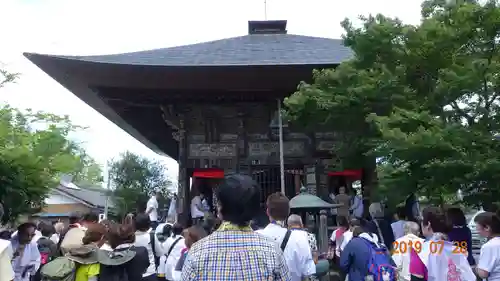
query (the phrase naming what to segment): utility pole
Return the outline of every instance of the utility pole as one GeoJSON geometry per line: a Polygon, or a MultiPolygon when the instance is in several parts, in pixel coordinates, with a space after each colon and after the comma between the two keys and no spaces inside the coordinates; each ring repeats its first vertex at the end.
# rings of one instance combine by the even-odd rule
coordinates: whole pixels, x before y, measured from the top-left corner
{"type": "Polygon", "coordinates": [[[280,171],[281,187],[281,191],[284,196],[285,194],[285,182],[284,165],[284,161],[283,134],[283,124],[281,108],[281,100],[277,99],[278,114],[278,118],[279,124],[278,123],[279,129],[279,145],[280,165],[280,171]]]}
{"type": "Polygon", "coordinates": [[[111,185],[111,177],[110,166],[108,162],[107,164],[107,180],[106,193],[104,211],[104,219],[108,219],[109,205],[109,196],[111,185]]]}

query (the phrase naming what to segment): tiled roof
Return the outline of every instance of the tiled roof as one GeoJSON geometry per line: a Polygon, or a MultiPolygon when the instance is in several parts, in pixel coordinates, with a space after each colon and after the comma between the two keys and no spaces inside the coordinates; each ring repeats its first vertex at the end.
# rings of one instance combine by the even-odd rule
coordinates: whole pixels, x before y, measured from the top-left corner
{"type": "MultiPolygon", "coordinates": [[[[68,195],[84,202],[94,207],[104,207],[106,200],[106,189],[88,188],[79,188],[77,189],[66,186],[61,183],[55,189],[60,192],[64,194],[68,195]]],[[[111,208],[112,202],[111,197],[108,203],[111,208]]]]}
{"type": "Polygon", "coordinates": [[[35,217],[42,217],[46,218],[55,217],[68,217],[72,214],[70,213],[45,213],[41,212],[33,215],[35,217]]]}
{"type": "Polygon", "coordinates": [[[64,58],[92,62],[134,65],[171,66],[220,66],[243,65],[328,65],[339,64],[352,56],[351,50],[344,46],[341,39],[333,39],[287,34],[253,34],[248,35],[183,46],[120,54],[97,56],[58,56],[64,58]]]}

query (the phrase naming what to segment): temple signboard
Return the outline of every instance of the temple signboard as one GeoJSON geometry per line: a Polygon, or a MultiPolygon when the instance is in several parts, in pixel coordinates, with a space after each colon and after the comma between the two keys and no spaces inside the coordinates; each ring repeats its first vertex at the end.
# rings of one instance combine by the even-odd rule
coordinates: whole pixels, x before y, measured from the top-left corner
{"type": "Polygon", "coordinates": [[[236,157],[237,153],[236,144],[232,143],[233,144],[211,143],[201,143],[197,144],[189,144],[189,158],[227,158],[236,157]]]}
{"type": "MultiPolygon", "coordinates": [[[[268,156],[274,154],[279,154],[279,142],[252,142],[248,144],[249,148],[248,152],[250,156],[268,156]]],[[[293,157],[299,157],[304,156],[305,148],[305,142],[283,142],[283,152],[284,156],[293,157]]]]}
{"type": "Polygon", "coordinates": [[[335,141],[318,141],[316,145],[316,150],[319,151],[323,151],[332,152],[334,149],[336,144],[335,141]]]}

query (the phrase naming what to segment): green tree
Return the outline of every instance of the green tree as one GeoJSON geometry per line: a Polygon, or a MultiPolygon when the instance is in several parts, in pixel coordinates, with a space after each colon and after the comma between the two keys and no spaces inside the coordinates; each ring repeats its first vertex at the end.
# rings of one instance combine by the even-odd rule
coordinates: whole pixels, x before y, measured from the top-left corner
{"type": "MultiPolygon", "coordinates": [[[[403,25],[400,21],[387,18],[381,15],[374,17],[361,18],[364,23],[362,28],[355,28],[347,18],[341,23],[346,32],[344,39],[344,44],[352,49],[354,58],[341,64],[335,69],[314,70],[312,84],[302,82],[296,92],[285,100],[287,115],[295,125],[313,129],[310,124],[317,124],[314,129],[323,129],[334,130],[339,136],[339,141],[333,154],[341,159],[341,169],[363,169],[362,182],[362,188],[365,199],[371,198],[370,190],[377,184],[376,167],[376,156],[372,152],[377,146],[376,140],[380,137],[380,132],[368,118],[372,113],[382,116],[389,115],[395,106],[407,107],[411,99],[407,98],[413,94],[406,85],[399,83],[394,83],[393,77],[404,76],[406,72],[401,60],[404,50],[402,50],[397,39],[402,37],[411,27],[403,25]]],[[[364,204],[369,204],[367,199],[364,204]]]]}
{"type": "Polygon", "coordinates": [[[419,105],[412,108],[398,108],[389,116],[378,116],[373,118],[382,134],[380,150],[400,172],[390,176],[394,179],[410,178],[416,188],[420,189],[432,201],[442,204],[459,189],[464,190],[466,203],[490,203],[500,195],[499,175],[500,169],[500,146],[496,136],[500,127],[498,111],[499,78],[498,74],[500,69],[498,35],[500,31],[500,9],[496,0],[481,4],[475,1],[458,1],[453,5],[448,5],[442,1],[425,1],[422,8],[423,23],[407,36],[406,44],[408,53],[414,54],[414,62],[424,75],[417,77],[423,87],[414,87],[419,99],[419,105]]]}
{"type": "Polygon", "coordinates": [[[149,198],[155,191],[161,191],[167,198],[168,190],[172,183],[166,176],[166,167],[159,162],[148,159],[127,151],[121,154],[119,159],[110,163],[110,177],[114,193],[114,200],[119,215],[122,216],[130,212],[139,211],[144,211],[146,207],[146,203],[149,198]]]}
{"type": "Polygon", "coordinates": [[[85,184],[96,185],[102,183],[104,179],[103,180],[102,166],[96,162],[94,158],[87,154],[85,150],[80,149],[78,156],[78,161],[76,165],[76,170],[73,174],[73,181],[78,183],[85,184]]]}
{"type": "MultiPolygon", "coordinates": [[[[85,153],[78,143],[72,140],[69,135],[73,132],[82,128],[72,124],[67,116],[59,116],[43,112],[34,112],[30,110],[22,111],[3,104],[0,108],[0,200],[3,204],[5,216],[1,218],[4,222],[9,221],[14,222],[21,214],[32,214],[43,208],[44,200],[50,189],[56,185],[62,174],[74,174],[92,181],[99,179],[100,167],[93,167],[94,160],[85,153]]],[[[9,83],[15,82],[18,75],[0,69],[0,88],[9,83]]]]}
{"type": "Polygon", "coordinates": [[[419,26],[404,25],[398,20],[379,15],[362,18],[363,24],[357,29],[347,20],[342,23],[346,31],[345,44],[353,50],[353,58],[333,70],[315,71],[313,84],[302,83],[298,91],[285,102],[292,120],[304,123],[320,121],[350,138],[347,143],[350,149],[340,146],[340,155],[348,157],[350,151],[379,159],[380,184],[388,191],[409,192],[418,190],[432,201],[443,203],[459,189],[465,191],[467,202],[471,203],[498,198],[500,191],[498,178],[500,174],[499,143],[495,137],[499,130],[498,102],[499,66],[498,37],[500,25],[500,11],[497,1],[490,1],[484,4],[473,1],[457,1],[449,5],[445,0],[425,1],[422,6],[422,22],[419,26]]]}
{"type": "Polygon", "coordinates": [[[6,84],[14,82],[18,78],[19,74],[10,72],[4,69],[0,69],[0,88],[4,87],[6,84]]]}
{"type": "Polygon", "coordinates": [[[34,112],[30,110],[22,111],[4,105],[0,110],[0,176],[1,180],[0,199],[4,204],[6,219],[15,220],[20,214],[28,214],[38,211],[43,205],[44,199],[50,189],[56,185],[57,181],[62,174],[77,174],[82,172],[81,160],[90,159],[76,142],[70,139],[69,134],[81,128],[72,124],[67,116],[62,117],[42,112],[34,112]]]}

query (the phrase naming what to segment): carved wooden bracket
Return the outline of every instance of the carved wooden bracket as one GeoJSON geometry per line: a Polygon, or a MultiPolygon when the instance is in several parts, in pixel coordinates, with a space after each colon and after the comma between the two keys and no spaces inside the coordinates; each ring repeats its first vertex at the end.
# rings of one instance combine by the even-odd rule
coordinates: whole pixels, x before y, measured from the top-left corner
{"type": "Polygon", "coordinates": [[[175,109],[173,105],[161,105],[160,108],[162,112],[162,117],[164,121],[168,126],[174,130],[179,130],[180,128],[179,120],[179,116],[175,109]]]}
{"type": "Polygon", "coordinates": [[[184,109],[177,108],[172,105],[165,106],[159,106],[162,111],[162,117],[165,123],[173,130],[172,134],[172,138],[178,142],[185,139],[185,133],[186,133],[184,120],[185,118],[184,112],[188,110],[183,108],[184,109]]]}

